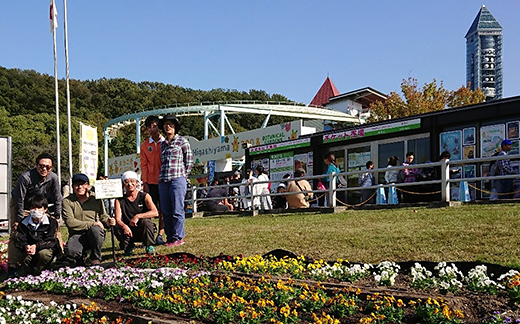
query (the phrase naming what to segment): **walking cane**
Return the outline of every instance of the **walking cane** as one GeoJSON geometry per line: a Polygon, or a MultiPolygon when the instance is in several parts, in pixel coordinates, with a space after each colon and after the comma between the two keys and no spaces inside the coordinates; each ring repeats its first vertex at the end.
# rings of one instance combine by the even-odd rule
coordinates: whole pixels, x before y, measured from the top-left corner
{"type": "MultiPolygon", "coordinates": [[[[116,261],[115,248],[114,231],[115,225],[111,227],[111,232],[112,250],[112,255],[114,263],[115,265],[116,261]]],[[[109,205],[109,217],[112,218],[114,217],[112,210],[112,203],[111,199],[108,199],[109,205]]]]}

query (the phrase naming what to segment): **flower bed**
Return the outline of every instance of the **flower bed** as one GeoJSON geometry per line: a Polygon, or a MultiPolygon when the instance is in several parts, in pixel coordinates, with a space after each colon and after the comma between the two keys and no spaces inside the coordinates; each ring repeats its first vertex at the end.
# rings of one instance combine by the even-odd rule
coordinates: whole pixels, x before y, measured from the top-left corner
{"type": "Polygon", "coordinates": [[[374,266],[366,264],[350,264],[341,260],[330,263],[322,261],[306,261],[304,257],[279,259],[256,256],[248,258],[221,256],[217,258],[197,258],[186,255],[179,255],[174,258],[162,256],[131,260],[119,268],[104,269],[100,267],[82,268],[64,268],[57,271],[47,271],[36,277],[31,276],[7,280],[4,288],[10,290],[40,290],[61,294],[83,295],[92,298],[101,298],[155,311],[175,314],[183,317],[219,323],[263,323],[267,322],[288,323],[308,322],[325,323],[468,323],[476,322],[499,323],[506,318],[513,321],[519,318],[515,304],[520,301],[520,274],[513,270],[493,280],[484,265],[472,269],[465,275],[453,264],[439,263],[432,271],[418,263],[406,270],[391,262],[383,262],[374,266]],[[475,306],[488,300],[494,300],[493,309],[475,306]],[[500,311],[499,316],[493,315],[493,311],[500,311]]]}
{"type": "Polygon", "coordinates": [[[69,324],[73,323],[77,324],[86,323],[131,323],[131,320],[120,317],[112,320],[104,316],[96,316],[100,309],[94,301],[90,305],[81,304],[79,306],[73,303],[69,303],[60,305],[51,301],[48,306],[43,303],[25,300],[20,296],[16,297],[0,292],[0,324],[13,323],[36,324],[44,323],[55,324],[69,324]]]}

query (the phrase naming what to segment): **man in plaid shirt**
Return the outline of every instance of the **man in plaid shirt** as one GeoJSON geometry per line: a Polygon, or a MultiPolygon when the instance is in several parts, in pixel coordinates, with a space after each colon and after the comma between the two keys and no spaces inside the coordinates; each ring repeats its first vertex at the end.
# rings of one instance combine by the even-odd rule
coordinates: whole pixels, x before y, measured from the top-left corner
{"type": "Polygon", "coordinates": [[[187,190],[187,186],[188,176],[191,171],[194,161],[190,145],[187,139],[179,135],[180,123],[174,115],[166,115],[159,121],[159,128],[165,133],[165,139],[161,144],[161,167],[159,175],[159,181],[160,203],[163,214],[164,225],[167,239],[166,246],[179,246],[185,243],[183,239],[185,235],[184,224],[185,217],[184,202],[187,190]]]}

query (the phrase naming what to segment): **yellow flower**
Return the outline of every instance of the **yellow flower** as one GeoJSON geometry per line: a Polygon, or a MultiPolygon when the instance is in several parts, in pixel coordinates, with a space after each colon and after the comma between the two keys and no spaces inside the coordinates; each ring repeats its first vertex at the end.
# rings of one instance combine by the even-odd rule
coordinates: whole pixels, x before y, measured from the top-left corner
{"type": "Polygon", "coordinates": [[[454,313],[454,317],[462,319],[464,318],[464,315],[462,311],[460,310],[455,310],[454,313]]]}
{"type": "Polygon", "coordinates": [[[448,306],[446,305],[444,305],[442,312],[443,316],[447,319],[450,320],[451,318],[451,312],[448,306]]]}

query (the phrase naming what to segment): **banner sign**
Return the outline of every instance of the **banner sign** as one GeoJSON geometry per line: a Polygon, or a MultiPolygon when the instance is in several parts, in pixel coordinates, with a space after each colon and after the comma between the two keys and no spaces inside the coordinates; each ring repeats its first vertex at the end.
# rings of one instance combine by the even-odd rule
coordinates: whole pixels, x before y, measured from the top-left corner
{"type": "Polygon", "coordinates": [[[315,132],[315,128],[305,127],[302,120],[298,120],[290,122],[259,129],[248,131],[200,141],[190,136],[186,136],[190,144],[195,161],[195,163],[204,163],[211,160],[220,160],[232,158],[242,158],[245,154],[245,150],[244,146],[256,146],[276,143],[288,140],[296,139],[303,135],[310,134],[315,132]]]}
{"type": "Polygon", "coordinates": [[[97,176],[98,156],[98,151],[97,128],[93,127],[80,123],[80,154],[79,161],[80,165],[79,168],[80,172],[88,176],[91,184],[93,183],[97,176]]]}
{"type": "Polygon", "coordinates": [[[321,141],[325,144],[329,143],[349,140],[357,138],[361,138],[404,131],[414,129],[419,129],[421,124],[420,118],[416,119],[392,123],[382,125],[372,126],[362,128],[358,128],[351,130],[347,130],[340,132],[329,134],[323,135],[323,140],[321,141]]]}
{"type": "Polygon", "coordinates": [[[285,150],[306,147],[310,146],[310,138],[303,138],[305,139],[300,139],[278,143],[274,143],[272,144],[259,146],[250,148],[249,155],[255,155],[275,152],[285,150]]]}

